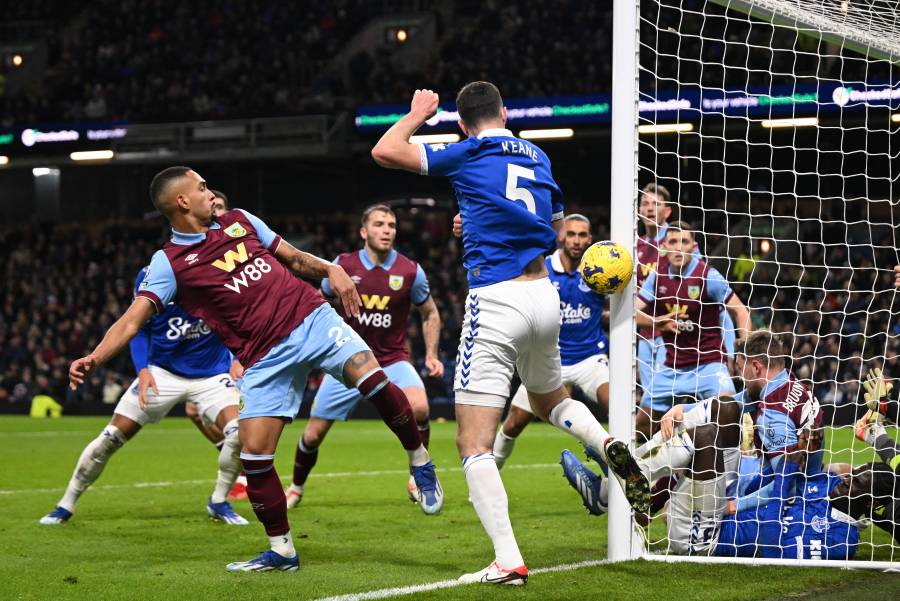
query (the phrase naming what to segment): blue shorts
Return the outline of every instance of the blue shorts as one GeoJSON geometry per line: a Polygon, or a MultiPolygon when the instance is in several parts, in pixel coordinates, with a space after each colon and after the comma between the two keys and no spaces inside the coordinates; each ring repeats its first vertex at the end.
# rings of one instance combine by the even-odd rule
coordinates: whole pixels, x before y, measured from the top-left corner
{"type": "MultiPolygon", "coordinates": [[[[325,420],[346,421],[362,397],[355,387],[347,387],[338,380],[330,375],[326,375],[315,397],[311,411],[311,416],[325,420]]],[[[412,364],[405,360],[401,360],[382,368],[392,383],[401,388],[415,387],[424,389],[424,384],[412,364]]]]}
{"type": "Polygon", "coordinates": [[[653,374],[656,369],[663,366],[666,352],[662,337],[658,336],[651,339],[638,338],[637,345],[638,368],[641,382],[643,389],[642,404],[649,406],[650,400],[649,386],[652,381],[653,374]]]}
{"type": "Polygon", "coordinates": [[[667,411],[672,405],[674,396],[690,396],[700,400],[724,394],[735,395],[735,388],[726,364],[717,362],[702,365],[696,370],[677,370],[667,367],[662,367],[651,375],[649,386],[649,399],[646,395],[642,400],[641,407],[650,408],[655,411],[667,411]]]}
{"type": "Polygon", "coordinates": [[[351,327],[347,325],[330,305],[325,304],[317,308],[304,319],[302,323],[245,372],[243,378],[236,383],[241,394],[239,419],[267,416],[293,419],[299,410],[309,371],[316,368],[321,369],[335,378],[342,380],[344,363],[356,353],[370,351],[368,346],[351,327]]]}

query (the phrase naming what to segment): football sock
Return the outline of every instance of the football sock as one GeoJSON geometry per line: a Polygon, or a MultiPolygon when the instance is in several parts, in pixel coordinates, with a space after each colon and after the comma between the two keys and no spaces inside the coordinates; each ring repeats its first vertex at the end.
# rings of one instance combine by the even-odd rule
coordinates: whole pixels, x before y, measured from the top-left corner
{"type": "Polygon", "coordinates": [[[494,545],[496,561],[502,569],[513,569],[524,565],[524,561],[520,553],[511,524],[508,511],[508,500],[499,471],[492,453],[484,453],[466,457],[462,462],[472,504],[486,532],[494,545]]]}
{"type": "Polygon", "coordinates": [[[287,558],[295,557],[297,553],[294,546],[291,533],[289,531],[281,535],[269,536],[271,549],[280,555],[287,558]]]}
{"type": "Polygon", "coordinates": [[[225,440],[224,439],[217,442],[213,443],[216,449],[221,451],[221,450],[225,444],[225,440]]]}
{"type": "Polygon", "coordinates": [[[372,403],[385,423],[397,437],[408,454],[412,466],[424,465],[428,460],[428,454],[422,443],[422,439],[411,408],[407,399],[402,390],[390,381],[380,368],[365,375],[357,382],[356,386],[362,397],[372,403]]]}
{"type": "Polygon", "coordinates": [[[69,511],[74,513],[76,503],[85,490],[95,482],[102,472],[110,456],[125,444],[126,439],[119,429],[111,425],[107,425],[99,436],[87,445],[80,456],[74,472],[58,505],[69,511]]]}
{"type": "Polygon", "coordinates": [[[241,453],[240,455],[247,480],[247,494],[256,516],[264,526],[267,534],[271,537],[283,536],[289,532],[286,501],[279,478],[273,464],[274,455],[260,455],[241,453]]]}
{"type": "Polygon", "coordinates": [[[584,444],[596,449],[605,458],[604,443],[610,436],[585,405],[570,398],[566,398],[558,404],[550,411],[549,418],[550,423],[562,430],[574,436],[584,444]]]}
{"type": "Polygon", "coordinates": [[[417,422],[417,426],[419,431],[422,444],[426,449],[429,447],[430,439],[430,421],[427,417],[424,422],[417,422]]]}
{"type": "Polygon", "coordinates": [[[233,419],[227,423],[223,429],[225,437],[219,454],[217,480],[211,499],[212,503],[219,503],[226,500],[227,495],[241,471],[241,464],[239,456],[241,446],[239,438],[238,419],[233,419]]]}
{"type": "Polygon", "coordinates": [[[676,435],[640,459],[638,463],[648,480],[652,482],[661,477],[669,475],[675,470],[690,466],[694,453],[694,444],[686,431],[676,435]]]}
{"type": "Polygon", "coordinates": [[[301,434],[295,453],[295,458],[292,483],[295,487],[304,486],[309,474],[315,465],[318,457],[317,447],[310,447],[305,444],[301,434]]]}
{"type": "Polygon", "coordinates": [[[503,431],[501,426],[496,435],[493,447],[493,453],[498,469],[502,469],[506,461],[511,454],[515,446],[516,438],[506,435],[503,431]]]}

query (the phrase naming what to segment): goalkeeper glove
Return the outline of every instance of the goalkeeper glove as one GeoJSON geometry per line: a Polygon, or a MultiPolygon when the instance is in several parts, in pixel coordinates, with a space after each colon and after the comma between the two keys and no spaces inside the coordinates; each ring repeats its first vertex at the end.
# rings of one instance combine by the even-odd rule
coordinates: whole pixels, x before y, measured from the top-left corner
{"type": "Polygon", "coordinates": [[[893,383],[885,379],[881,368],[874,368],[869,370],[863,383],[864,395],[868,409],[874,412],[884,414],[883,410],[886,404],[889,395],[893,388],[893,383]]]}

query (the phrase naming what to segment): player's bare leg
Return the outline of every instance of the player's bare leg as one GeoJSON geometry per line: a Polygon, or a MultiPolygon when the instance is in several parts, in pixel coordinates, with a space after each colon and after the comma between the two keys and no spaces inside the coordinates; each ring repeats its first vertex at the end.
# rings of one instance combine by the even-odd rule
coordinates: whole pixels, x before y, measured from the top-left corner
{"type": "Polygon", "coordinates": [[[609,386],[608,382],[602,384],[597,387],[596,392],[596,396],[598,404],[602,411],[608,415],[609,411],[609,386]]]}
{"type": "Polygon", "coordinates": [[[305,483],[318,458],[318,449],[334,422],[333,421],[311,416],[299,440],[295,455],[292,483],[285,491],[287,505],[289,509],[297,506],[302,501],[305,483]]]}
{"type": "Polygon", "coordinates": [[[462,462],[472,504],[486,532],[493,543],[495,556],[494,561],[484,570],[462,576],[460,581],[512,584],[525,584],[528,572],[518,547],[509,517],[507,496],[499,471],[492,454],[494,436],[502,416],[502,408],[465,404],[458,399],[455,407],[457,424],[457,448],[462,462]]]}
{"type": "Polygon", "coordinates": [[[631,454],[626,444],[611,437],[586,406],[570,398],[564,386],[561,386],[554,391],[544,394],[529,393],[530,404],[538,416],[575,437],[585,445],[597,451],[618,479],[624,490],[629,502],[638,513],[646,513],[649,507],[650,497],[650,486],[631,454]]]}
{"type": "Polygon", "coordinates": [[[649,439],[658,431],[660,422],[664,413],[643,407],[638,407],[635,422],[635,430],[637,437],[636,444],[642,444],[649,439]]]}
{"type": "Polygon", "coordinates": [[[188,401],[185,405],[185,414],[202,434],[215,446],[220,449],[225,436],[221,428],[215,424],[206,424],[199,413],[196,404],[188,401]]]}
{"type": "Polygon", "coordinates": [[[116,413],[99,436],[89,443],[83,450],[63,497],[52,512],[41,519],[40,523],[46,525],[55,525],[67,522],[75,512],[76,503],[80,497],[99,477],[111,456],[140,431],[141,425],[132,419],[116,413]]]}
{"type": "Polygon", "coordinates": [[[410,468],[419,489],[419,504],[425,514],[437,514],[443,505],[443,493],[427,450],[423,444],[421,435],[409,401],[401,389],[391,382],[379,365],[371,351],[363,351],[351,356],[344,365],[343,374],[345,382],[356,387],[364,400],[369,401],[377,410],[385,423],[398,439],[407,452],[410,468]]]}
{"type": "MultiPolygon", "coordinates": [[[[424,388],[417,386],[410,386],[402,389],[410,404],[424,447],[428,450],[430,441],[430,413],[427,395],[424,388]]],[[[407,482],[407,493],[411,501],[418,502],[418,488],[415,483],[415,480],[411,474],[407,482]]]]}
{"type": "Polygon", "coordinates": [[[493,445],[493,453],[498,469],[502,469],[505,462],[512,453],[517,438],[525,428],[533,419],[534,415],[514,405],[510,407],[508,415],[497,432],[493,445]]]}

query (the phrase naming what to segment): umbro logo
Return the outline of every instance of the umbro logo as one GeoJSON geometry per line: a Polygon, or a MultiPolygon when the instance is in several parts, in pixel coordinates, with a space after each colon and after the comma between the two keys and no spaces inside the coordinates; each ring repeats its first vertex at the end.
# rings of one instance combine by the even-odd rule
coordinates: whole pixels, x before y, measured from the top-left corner
{"type": "Polygon", "coordinates": [[[665,286],[660,286],[659,289],[659,293],[666,293],[667,291],[667,287],[665,286]]]}
{"type": "Polygon", "coordinates": [[[361,277],[357,275],[353,275],[350,279],[355,285],[359,285],[359,284],[361,281],[361,277]]]}
{"type": "Polygon", "coordinates": [[[192,253],[185,258],[185,261],[189,264],[193,264],[197,262],[198,260],[198,254],[196,253],[192,253]]]}

